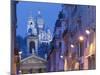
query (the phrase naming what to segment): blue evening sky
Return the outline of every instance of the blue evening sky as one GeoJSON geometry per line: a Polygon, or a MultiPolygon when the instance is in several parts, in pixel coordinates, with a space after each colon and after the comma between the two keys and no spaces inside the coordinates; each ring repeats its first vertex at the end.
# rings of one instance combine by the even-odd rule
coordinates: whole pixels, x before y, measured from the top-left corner
{"type": "Polygon", "coordinates": [[[28,18],[31,14],[32,13],[33,18],[37,16],[37,11],[40,10],[41,10],[41,13],[44,19],[45,23],[45,28],[49,28],[53,34],[53,32],[54,28],[56,20],[57,20],[59,12],[61,9],[61,4],[49,3],[45,3],[31,2],[19,2],[17,5],[17,10],[16,8],[17,12],[16,10],[17,14],[17,33],[16,31],[17,35],[23,36],[21,37],[25,37],[27,33],[27,24],[28,18]]]}

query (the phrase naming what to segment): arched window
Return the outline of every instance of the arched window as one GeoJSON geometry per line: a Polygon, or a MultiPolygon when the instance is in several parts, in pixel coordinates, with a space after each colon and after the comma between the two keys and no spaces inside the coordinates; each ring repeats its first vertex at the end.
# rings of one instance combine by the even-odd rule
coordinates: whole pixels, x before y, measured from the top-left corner
{"type": "Polygon", "coordinates": [[[35,54],[35,42],[33,41],[31,41],[29,45],[29,52],[32,53],[34,52],[35,54]]]}

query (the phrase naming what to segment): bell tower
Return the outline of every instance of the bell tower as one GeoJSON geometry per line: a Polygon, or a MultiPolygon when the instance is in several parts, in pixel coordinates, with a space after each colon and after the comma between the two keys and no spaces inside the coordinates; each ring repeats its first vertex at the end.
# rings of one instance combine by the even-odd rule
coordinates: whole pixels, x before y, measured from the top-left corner
{"type": "Polygon", "coordinates": [[[44,20],[41,14],[41,13],[40,9],[37,13],[36,23],[38,28],[38,32],[39,34],[42,30],[43,32],[44,26],[44,20]]]}
{"type": "Polygon", "coordinates": [[[32,16],[30,16],[28,20],[27,31],[28,35],[32,35],[36,36],[37,35],[37,31],[36,24],[32,16]]]}
{"type": "Polygon", "coordinates": [[[38,51],[38,40],[37,31],[36,24],[32,16],[31,15],[28,19],[27,30],[27,49],[28,53],[27,51],[28,54],[33,54],[37,55],[38,53],[37,49],[38,51]]]}

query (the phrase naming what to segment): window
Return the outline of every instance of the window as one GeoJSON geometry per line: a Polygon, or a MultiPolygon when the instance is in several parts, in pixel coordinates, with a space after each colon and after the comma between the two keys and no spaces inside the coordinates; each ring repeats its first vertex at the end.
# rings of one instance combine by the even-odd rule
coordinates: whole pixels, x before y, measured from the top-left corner
{"type": "Polygon", "coordinates": [[[59,42],[59,48],[61,48],[62,44],[63,43],[59,42]]]}
{"type": "Polygon", "coordinates": [[[29,51],[32,55],[32,53],[35,52],[35,43],[33,40],[32,42],[30,42],[29,47],[29,51]],[[34,51],[33,51],[33,50],[34,50],[34,51]]]}

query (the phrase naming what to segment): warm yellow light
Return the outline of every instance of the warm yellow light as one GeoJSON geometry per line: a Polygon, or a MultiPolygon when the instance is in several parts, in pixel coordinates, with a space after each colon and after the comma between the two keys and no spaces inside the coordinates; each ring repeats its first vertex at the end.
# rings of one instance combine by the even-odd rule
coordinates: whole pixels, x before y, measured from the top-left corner
{"type": "Polygon", "coordinates": [[[89,30],[84,31],[87,33],[85,34],[88,34],[89,36],[90,32],[89,30]]]}
{"type": "Polygon", "coordinates": [[[67,59],[64,59],[64,71],[67,71],[68,65],[67,67],[68,63],[67,65],[67,59]]]}
{"type": "Polygon", "coordinates": [[[90,55],[94,54],[95,50],[95,45],[92,43],[91,42],[89,49],[89,55],[90,55]]]}
{"type": "Polygon", "coordinates": [[[79,38],[80,41],[83,41],[84,39],[83,35],[82,37],[81,35],[79,38]]]}

